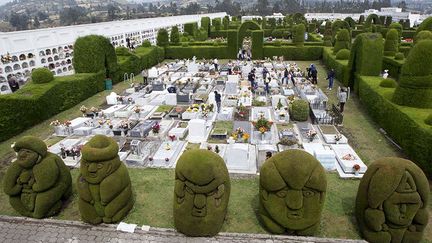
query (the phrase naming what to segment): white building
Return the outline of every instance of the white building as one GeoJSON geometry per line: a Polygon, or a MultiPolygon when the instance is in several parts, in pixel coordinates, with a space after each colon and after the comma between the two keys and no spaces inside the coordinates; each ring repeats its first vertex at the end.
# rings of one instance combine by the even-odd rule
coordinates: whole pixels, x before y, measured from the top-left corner
{"type": "Polygon", "coordinates": [[[144,40],[148,40],[155,45],[158,29],[165,28],[169,31],[172,26],[179,26],[179,31],[183,32],[183,24],[191,22],[197,22],[200,24],[201,17],[219,18],[223,17],[227,14],[222,12],[220,13],[176,16],[107,22],[91,24],[79,25],[14,32],[0,32],[0,54],[3,58],[0,61],[0,84],[5,81],[14,74],[19,80],[27,80],[34,68],[43,67],[47,67],[56,75],[67,75],[73,73],[73,44],[78,37],[93,34],[107,36],[115,47],[122,46],[126,46],[126,38],[131,39],[138,47],[144,40]]]}

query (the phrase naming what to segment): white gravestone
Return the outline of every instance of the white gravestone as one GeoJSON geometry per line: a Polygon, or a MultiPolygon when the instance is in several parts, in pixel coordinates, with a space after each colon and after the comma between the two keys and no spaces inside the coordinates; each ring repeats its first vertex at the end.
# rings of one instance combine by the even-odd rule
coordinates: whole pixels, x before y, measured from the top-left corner
{"type": "Polygon", "coordinates": [[[189,127],[193,128],[194,129],[190,129],[189,132],[188,141],[192,143],[200,143],[206,141],[207,137],[206,121],[201,119],[193,119],[189,121],[189,127]]]}
{"type": "Polygon", "coordinates": [[[225,87],[225,94],[230,95],[236,95],[238,91],[238,82],[236,81],[227,81],[225,87]]]}
{"type": "Polygon", "coordinates": [[[177,105],[177,94],[173,93],[169,93],[165,95],[165,104],[168,105],[173,105],[173,106],[177,105]]]}

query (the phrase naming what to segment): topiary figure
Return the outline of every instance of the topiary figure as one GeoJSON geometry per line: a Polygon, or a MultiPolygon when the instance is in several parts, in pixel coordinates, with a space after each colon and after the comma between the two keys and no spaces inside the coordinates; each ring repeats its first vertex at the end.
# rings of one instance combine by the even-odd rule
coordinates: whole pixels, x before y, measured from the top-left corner
{"type": "Polygon", "coordinates": [[[144,40],[141,46],[144,47],[151,47],[151,42],[148,40],[144,40]]]}
{"type": "Polygon", "coordinates": [[[307,101],[299,99],[292,101],[292,103],[290,109],[291,116],[293,120],[300,121],[307,121],[309,114],[309,104],[307,101]]]}
{"type": "Polygon", "coordinates": [[[401,70],[401,74],[399,78],[399,85],[394,93],[392,101],[400,105],[421,108],[432,108],[432,64],[429,60],[432,55],[432,40],[421,40],[411,50],[401,70]]]}
{"type": "Polygon", "coordinates": [[[133,206],[134,202],[132,194],[132,186],[126,166],[120,160],[118,154],[119,149],[117,143],[113,139],[103,135],[96,135],[88,142],[83,147],[80,168],[80,174],[77,179],[77,189],[79,196],[78,204],[82,220],[91,224],[108,223],[115,223],[121,221],[128,213],[133,206]]]}
{"type": "Polygon", "coordinates": [[[334,54],[338,53],[338,51],[343,49],[347,49],[349,50],[351,46],[351,42],[350,33],[347,29],[340,29],[337,34],[336,39],[335,46],[334,44],[333,52],[334,54]]]}
{"type": "Polygon", "coordinates": [[[399,52],[395,54],[395,60],[403,60],[405,57],[403,53],[399,52]]]}
{"type": "Polygon", "coordinates": [[[420,242],[429,217],[427,210],[429,191],[429,185],[426,176],[419,167],[409,160],[394,157],[380,158],[374,162],[369,166],[360,183],[356,200],[356,214],[358,225],[364,237],[368,242],[377,243],[420,242]]]}
{"type": "Polygon", "coordinates": [[[305,38],[305,34],[306,28],[304,24],[300,24],[293,26],[293,43],[297,46],[303,46],[304,44],[305,38]]]}
{"type": "Polygon", "coordinates": [[[414,40],[414,44],[415,44],[422,40],[428,40],[426,39],[432,40],[432,32],[428,30],[424,30],[419,32],[415,35],[414,40]]]}
{"type": "Polygon", "coordinates": [[[339,60],[348,60],[350,56],[350,51],[347,49],[343,49],[339,50],[336,54],[336,59],[339,60]]]}
{"type": "Polygon", "coordinates": [[[399,23],[395,22],[393,23],[391,23],[389,27],[389,29],[396,29],[398,32],[398,39],[400,43],[402,35],[403,30],[403,26],[399,23]]]}
{"type": "Polygon", "coordinates": [[[10,205],[23,216],[38,218],[50,217],[58,213],[61,209],[64,201],[68,199],[72,191],[72,181],[70,172],[60,157],[47,151],[47,146],[41,139],[31,136],[24,136],[14,144],[13,148],[17,153],[17,160],[13,162],[7,170],[3,180],[3,190],[10,198],[10,205]]]}
{"type": "Polygon", "coordinates": [[[384,46],[384,55],[387,56],[393,56],[398,52],[399,48],[399,38],[398,33],[396,29],[391,29],[387,32],[384,46]]]}
{"type": "Polygon", "coordinates": [[[260,171],[260,201],[259,216],[266,229],[272,233],[279,234],[285,233],[299,235],[311,235],[316,232],[320,224],[321,213],[323,208],[326,192],[327,182],[324,168],[321,165],[313,156],[302,150],[296,149],[292,149],[278,153],[265,161],[260,171]]]}
{"type": "Polygon", "coordinates": [[[157,34],[157,46],[165,47],[169,45],[169,36],[167,30],[163,28],[160,28],[157,34]]]}
{"type": "Polygon", "coordinates": [[[429,115],[425,120],[425,123],[428,125],[432,126],[432,113],[430,114],[429,115]]]}
{"type": "Polygon", "coordinates": [[[392,79],[383,79],[380,83],[380,87],[389,88],[393,88],[397,87],[397,85],[396,81],[395,81],[392,79]]]}
{"type": "Polygon", "coordinates": [[[230,194],[230,181],[228,171],[223,159],[215,153],[207,150],[197,149],[184,152],[178,160],[175,170],[174,211],[174,224],[176,229],[183,234],[190,236],[214,236],[219,232],[222,226],[227,212],[227,208],[230,194]]]}
{"type": "Polygon", "coordinates": [[[34,70],[33,70],[31,75],[33,83],[40,84],[46,83],[50,82],[54,80],[54,76],[52,72],[49,69],[45,68],[38,68],[34,70]]]}

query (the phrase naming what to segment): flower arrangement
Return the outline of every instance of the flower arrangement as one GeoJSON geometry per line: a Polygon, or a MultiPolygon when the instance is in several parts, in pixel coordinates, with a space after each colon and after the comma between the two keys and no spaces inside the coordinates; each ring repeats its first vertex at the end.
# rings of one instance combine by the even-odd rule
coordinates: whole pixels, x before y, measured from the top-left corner
{"type": "Polygon", "coordinates": [[[122,121],[119,126],[119,128],[124,129],[129,129],[130,125],[130,122],[126,121],[122,121]]]}
{"type": "Polygon", "coordinates": [[[96,113],[100,110],[99,109],[95,107],[91,107],[90,110],[91,112],[96,113]]]}
{"type": "Polygon", "coordinates": [[[360,165],[356,164],[353,166],[354,171],[356,172],[360,171],[360,165]]]}
{"type": "Polygon", "coordinates": [[[171,145],[168,143],[166,143],[164,149],[167,150],[171,150],[171,145]]]}
{"type": "Polygon", "coordinates": [[[82,105],[80,108],[80,111],[84,114],[87,112],[88,108],[86,106],[82,105]]]}
{"type": "Polygon", "coordinates": [[[350,160],[351,161],[356,159],[354,155],[350,154],[347,154],[343,156],[342,159],[345,160],[350,160]]]}
{"type": "Polygon", "coordinates": [[[161,128],[159,123],[155,123],[152,127],[152,131],[153,133],[158,134],[160,130],[160,128],[161,128]]]}
{"type": "Polygon", "coordinates": [[[261,134],[263,134],[267,131],[267,127],[266,129],[263,125],[262,127],[259,127],[258,130],[261,134]]]}
{"type": "Polygon", "coordinates": [[[99,118],[98,122],[101,127],[105,122],[104,120],[100,119],[99,118]]]}
{"type": "Polygon", "coordinates": [[[266,119],[263,114],[260,114],[259,119],[255,122],[253,122],[254,127],[260,132],[263,134],[267,131],[270,131],[271,126],[273,123],[266,119]]]}
{"type": "Polygon", "coordinates": [[[124,98],[123,96],[117,96],[117,102],[118,102],[122,103],[124,98]]]}
{"type": "Polygon", "coordinates": [[[69,127],[71,124],[72,123],[68,120],[66,120],[63,124],[64,126],[69,127]]]}
{"type": "Polygon", "coordinates": [[[243,141],[246,142],[247,142],[247,141],[250,137],[251,136],[247,133],[244,133],[242,137],[243,141]]]}
{"type": "Polygon", "coordinates": [[[283,104],[282,103],[280,98],[276,106],[276,110],[280,110],[283,106],[283,104]]]}
{"type": "Polygon", "coordinates": [[[168,136],[171,141],[172,141],[173,143],[176,138],[177,137],[173,134],[174,135],[170,135],[168,136]]]}
{"type": "Polygon", "coordinates": [[[53,126],[60,126],[61,124],[62,123],[58,120],[55,120],[51,122],[50,125],[53,126]]]}
{"type": "Polygon", "coordinates": [[[317,134],[317,132],[315,130],[311,129],[307,131],[306,136],[310,139],[308,140],[313,141],[315,137],[317,134]]]}
{"type": "Polygon", "coordinates": [[[134,112],[138,114],[139,112],[140,114],[141,108],[139,106],[135,106],[134,108],[134,112]]]}
{"type": "Polygon", "coordinates": [[[232,133],[231,137],[232,136],[235,140],[236,138],[236,140],[242,138],[242,136],[243,136],[245,132],[243,128],[239,127],[232,133]]]}
{"type": "Polygon", "coordinates": [[[107,120],[106,123],[111,130],[113,128],[113,124],[112,124],[111,120],[107,120]]]}

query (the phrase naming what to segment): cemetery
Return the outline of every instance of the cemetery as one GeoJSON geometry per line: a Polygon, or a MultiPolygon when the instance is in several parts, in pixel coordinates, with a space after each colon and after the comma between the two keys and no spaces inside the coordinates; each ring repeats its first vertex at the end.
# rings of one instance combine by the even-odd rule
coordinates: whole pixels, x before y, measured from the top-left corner
{"type": "MultiPolygon", "coordinates": [[[[156,47],[146,43],[134,50],[113,47],[104,36],[91,35],[78,38],[74,46],[74,75],[54,78],[51,73],[34,75],[31,82],[14,94],[0,95],[1,128],[0,159],[13,163],[1,167],[4,193],[0,194],[0,214],[41,218],[54,216],[59,219],[78,220],[91,224],[133,223],[172,228],[188,236],[214,236],[219,232],[264,233],[356,239],[365,239],[371,242],[416,242],[432,240],[432,232],[427,211],[431,207],[428,177],[432,177],[432,92],[432,63],[422,60],[426,54],[432,56],[432,41],[428,35],[419,35],[412,45],[396,42],[400,51],[392,52],[387,49],[395,28],[378,23],[373,16],[367,19],[361,30],[345,21],[307,23],[302,15],[292,15],[281,25],[281,29],[293,34],[292,41],[280,36],[276,41],[267,39],[269,24],[258,20],[241,22],[233,17],[230,24],[239,27],[221,30],[220,21],[203,17],[198,30],[198,23],[185,24],[182,42],[173,42],[161,30],[156,47]],[[60,171],[56,183],[38,191],[33,179],[45,162],[60,171]],[[34,199],[54,187],[52,202],[34,199]],[[332,89],[326,79],[328,69],[333,69],[337,79],[332,89]],[[200,41],[191,40],[199,31],[206,31],[208,39],[200,41]],[[16,161],[6,150],[13,150],[18,154],[16,161]],[[142,69],[149,71],[146,78],[139,75],[142,69]],[[397,61],[395,55],[403,52],[403,59],[397,61]],[[28,150],[33,151],[35,158],[24,154],[28,150]],[[384,78],[381,73],[384,68],[389,69],[384,78]],[[349,55],[342,59],[343,50],[349,55]],[[51,212],[45,209],[50,202],[51,212]],[[344,94],[347,100],[339,101],[344,94]]],[[[432,19],[428,19],[416,31],[432,30],[432,19]]]]}

